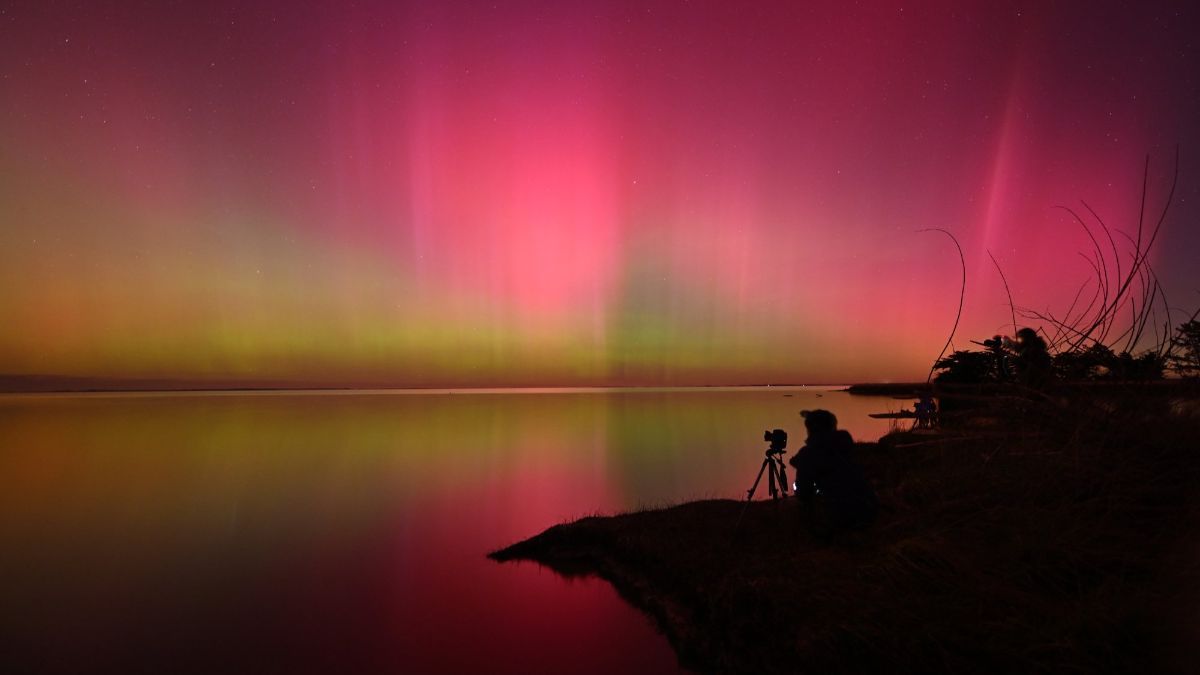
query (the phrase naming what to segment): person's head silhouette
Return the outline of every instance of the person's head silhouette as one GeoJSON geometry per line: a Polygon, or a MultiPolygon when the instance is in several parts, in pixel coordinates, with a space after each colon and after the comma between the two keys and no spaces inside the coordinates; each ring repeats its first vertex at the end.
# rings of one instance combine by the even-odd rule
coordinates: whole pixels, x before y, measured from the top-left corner
{"type": "Polygon", "coordinates": [[[1038,338],[1037,332],[1034,329],[1027,327],[1017,330],[1016,336],[1021,343],[1031,343],[1038,338]]]}
{"type": "Polygon", "coordinates": [[[831,432],[837,430],[837,420],[833,413],[827,410],[821,409],[801,411],[805,421],[805,426],[809,436],[817,434],[831,432]]]}

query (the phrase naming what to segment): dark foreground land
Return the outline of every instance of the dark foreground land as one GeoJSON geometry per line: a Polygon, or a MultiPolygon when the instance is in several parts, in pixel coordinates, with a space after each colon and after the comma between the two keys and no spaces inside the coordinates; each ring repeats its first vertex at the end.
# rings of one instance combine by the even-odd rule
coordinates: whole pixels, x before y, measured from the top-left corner
{"type": "Polygon", "coordinates": [[[686,667],[702,672],[1193,672],[1193,658],[1200,655],[1200,543],[1197,539],[1200,425],[1191,397],[1147,396],[1131,390],[1096,396],[1049,396],[1020,392],[960,412],[958,425],[929,435],[898,433],[855,448],[885,507],[873,528],[821,541],[810,534],[795,500],[755,502],[745,509],[741,501],[712,500],[610,517],[592,517],[558,526],[493,554],[495,560],[533,560],[566,575],[595,574],[610,581],[627,600],[652,616],[686,667]]]}

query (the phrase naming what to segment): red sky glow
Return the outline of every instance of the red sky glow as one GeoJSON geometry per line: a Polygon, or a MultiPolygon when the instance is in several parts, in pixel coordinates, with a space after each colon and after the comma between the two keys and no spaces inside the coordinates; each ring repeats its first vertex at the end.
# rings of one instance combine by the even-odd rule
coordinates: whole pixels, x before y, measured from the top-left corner
{"type": "Polygon", "coordinates": [[[923,3],[765,2],[356,2],[66,3],[17,1],[0,8],[0,374],[227,383],[423,386],[805,383],[924,379],[955,318],[961,271],[951,242],[926,228],[945,228],[962,242],[967,268],[966,306],[956,345],[1011,329],[1004,289],[987,253],[1001,263],[1018,305],[1063,311],[1089,275],[1086,234],[1054,205],[1087,202],[1116,229],[1136,232],[1144,157],[1150,156],[1148,211],[1158,218],[1180,149],[1179,187],[1152,260],[1174,306],[1195,306],[1200,186],[1199,12],[1188,3],[927,2],[923,3]]]}

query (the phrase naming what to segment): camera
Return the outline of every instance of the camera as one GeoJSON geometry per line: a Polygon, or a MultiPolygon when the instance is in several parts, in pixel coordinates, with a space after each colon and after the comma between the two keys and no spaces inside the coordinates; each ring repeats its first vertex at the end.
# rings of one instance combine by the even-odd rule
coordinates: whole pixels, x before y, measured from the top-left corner
{"type": "Polygon", "coordinates": [[[774,454],[782,454],[785,450],[787,443],[787,432],[781,429],[775,429],[768,431],[764,431],[763,440],[770,443],[770,448],[765,452],[768,456],[774,454]]]}
{"type": "MultiPolygon", "coordinates": [[[[763,439],[771,444],[766,451],[764,460],[752,486],[747,492],[746,501],[750,502],[764,474],[768,477],[768,487],[772,500],[788,496],[789,484],[782,456],[785,450],[787,441],[787,432],[781,429],[764,431],[763,439]]],[[[741,521],[741,516],[739,516],[739,526],[741,521]]],[[[743,516],[746,511],[743,507],[743,516]]]]}

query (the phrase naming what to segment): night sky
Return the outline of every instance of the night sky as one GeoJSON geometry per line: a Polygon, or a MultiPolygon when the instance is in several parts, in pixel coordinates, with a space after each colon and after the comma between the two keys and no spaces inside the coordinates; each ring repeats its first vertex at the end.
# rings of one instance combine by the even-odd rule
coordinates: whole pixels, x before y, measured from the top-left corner
{"type": "Polygon", "coordinates": [[[922,228],[946,228],[962,243],[968,272],[965,311],[956,346],[1012,329],[1004,289],[987,252],[1001,263],[1017,304],[1062,311],[1089,276],[1087,235],[1054,205],[1087,202],[1115,228],[1135,234],[1145,156],[1151,156],[1147,211],[1161,212],[1179,147],[1179,189],[1151,261],[1175,307],[1194,308],[1200,300],[1200,136],[1200,13],[1189,4],[1001,2],[526,2],[39,2],[0,2],[0,373],[198,381],[413,386],[800,383],[923,379],[952,327],[959,298],[960,261],[949,238],[922,228]]]}

